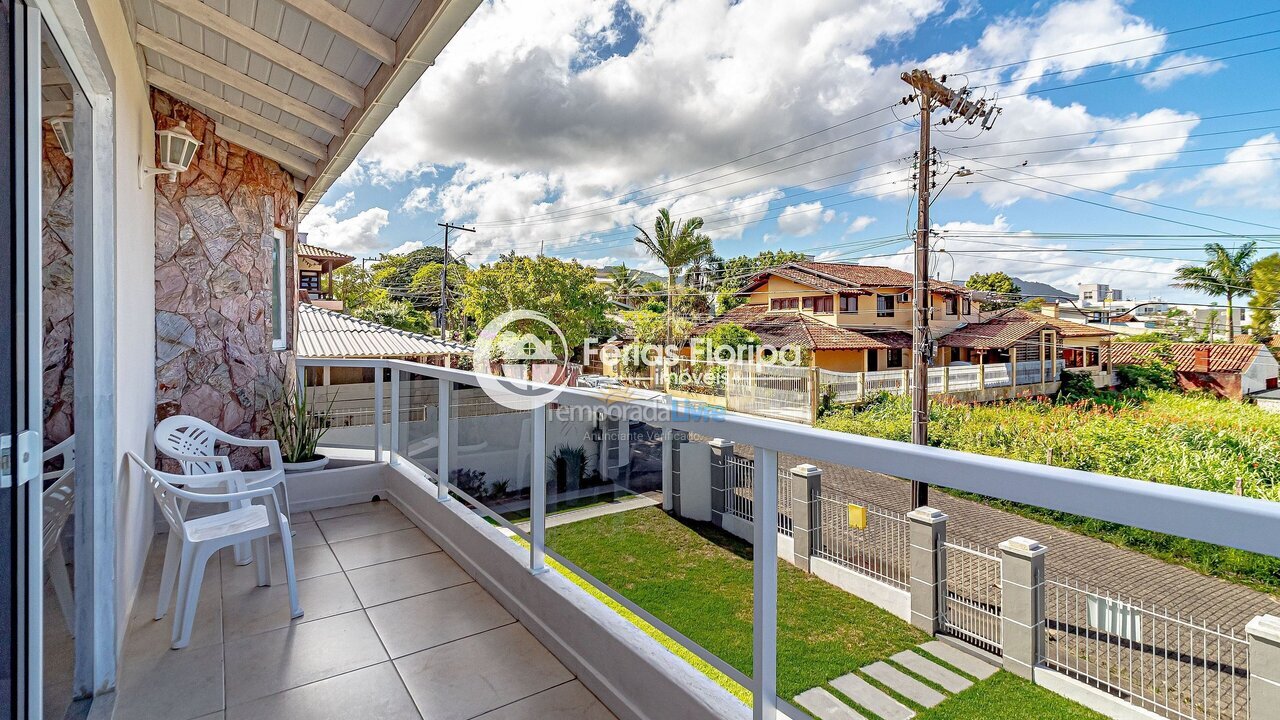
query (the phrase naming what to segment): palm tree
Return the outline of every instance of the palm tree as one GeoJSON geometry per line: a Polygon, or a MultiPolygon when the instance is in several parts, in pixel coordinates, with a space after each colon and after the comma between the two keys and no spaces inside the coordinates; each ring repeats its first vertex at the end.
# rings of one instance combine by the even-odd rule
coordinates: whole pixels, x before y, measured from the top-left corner
{"type": "Polygon", "coordinates": [[[1215,297],[1226,297],[1228,342],[1234,342],[1234,298],[1251,292],[1253,258],[1257,253],[1257,241],[1250,241],[1233,251],[1218,243],[1209,243],[1204,247],[1208,260],[1203,264],[1185,265],[1177,269],[1174,286],[1197,291],[1215,297]]]}
{"type": "Polygon", "coordinates": [[[635,239],[667,268],[667,343],[672,341],[672,315],[674,307],[674,288],[677,275],[680,270],[696,261],[705,259],[714,252],[711,240],[708,236],[699,232],[703,225],[703,219],[699,217],[690,218],[682,222],[672,220],[668,208],[659,209],[652,236],[640,226],[635,226],[639,233],[635,239]]]}
{"type": "Polygon", "coordinates": [[[607,276],[612,288],[612,293],[616,301],[623,304],[629,304],[628,300],[640,287],[639,277],[636,271],[627,268],[625,263],[610,269],[607,276]]]}

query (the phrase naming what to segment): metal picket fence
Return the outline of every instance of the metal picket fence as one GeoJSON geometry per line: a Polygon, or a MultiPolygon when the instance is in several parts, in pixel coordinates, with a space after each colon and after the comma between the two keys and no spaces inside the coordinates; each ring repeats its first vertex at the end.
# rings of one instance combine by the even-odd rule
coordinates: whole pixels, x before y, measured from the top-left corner
{"type": "Polygon", "coordinates": [[[1129,703],[1173,720],[1245,720],[1249,715],[1248,641],[1243,627],[1227,627],[1102,590],[1075,579],[1062,577],[1045,581],[1046,624],[1043,665],[1122,698],[1129,703]]]}
{"type": "MultiPolygon", "coordinates": [[[[747,521],[753,521],[753,499],[754,459],[733,455],[726,459],[726,495],[725,512],[747,521]]],[[[790,512],[792,488],[792,478],[789,472],[780,470],[778,474],[778,521],[779,533],[788,536],[792,535],[792,521],[790,512]]]]}
{"type": "Polygon", "coordinates": [[[945,543],[944,598],[940,608],[942,632],[959,638],[991,653],[999,654],[1002,646],[1001,615],[1002,588],[1001,583],[1001,556],[974,544],[955,539],[945,543]]]}
{"type": "Polygon", "coordinates": [[[856,500],[829,488],[823,488],[818,498],[819,512],[818,536],[812,550],[813,556],[827,560],[843,567],[901,589],[909,589],[909,567],[910,547],[908,522],[905,515],[856,500]],[[866,526],[862,528],[851,527],[849,508],[850,503],[866,507],[866,526]]]}

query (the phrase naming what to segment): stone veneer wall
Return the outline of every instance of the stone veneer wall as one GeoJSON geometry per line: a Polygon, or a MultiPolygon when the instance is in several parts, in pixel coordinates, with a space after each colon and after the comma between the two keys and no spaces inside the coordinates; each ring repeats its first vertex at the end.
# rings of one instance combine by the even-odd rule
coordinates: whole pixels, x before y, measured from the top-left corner
{"type": "MultiPolygon", "coordinates": [[[[215,136],[212,118],[154,88],[151,103],[158,131],[185,121],[192,134],[203,142],[191,167],[172,183],[165,174],[156,179],[156,315],[157,421],[178,414],[195,415],[239,437],[270,436],[269,399],[278,395],[292,376],[291,351],[272,350],[270,323],[272,259],[269,242],[276,226],[287,230],[286,272],[287,336],[292,344],[296,292],[293,247],[298,205],[292,176],[275,162],[215,136]]],[[[241,462],[252,462],[247,452],[241,462]]]]}
{"type": "Polygon", "coordinates": [[[72,160],[63,153],[51,128],[46,123],[43,127],[42,180],[42,205],[44,212],[42,227],[42,305],[43,315],[42,336],[44,448],[51,447],[73,434],[73,279],[73,241],[72,160]]]}

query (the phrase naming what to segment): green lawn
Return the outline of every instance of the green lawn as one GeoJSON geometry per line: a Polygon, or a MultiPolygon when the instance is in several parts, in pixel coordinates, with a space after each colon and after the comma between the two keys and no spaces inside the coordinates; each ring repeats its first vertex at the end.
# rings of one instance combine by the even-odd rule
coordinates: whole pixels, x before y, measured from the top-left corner
{"type": "MultiPolygon", "coordinates": [[[[706,524],[683,524],[656,508],[645,508],[548,529],[548,544],[602,581],[747,675],[752,673],[752,570],[749,545],[706,524]]],[[[928,640],[927,636],[892,615],[786,563],[779,562],[778,694],[790,701],[796,694],[928,640]]],[[[1003,672],[920,717],[1001,719],[1026,716],[1026,708],[1035,708],[1035,717],[1050,720],[1098,719],[1102,717],[1003,672]],[[1004,715],[984,710],[999,697],[1004,715]]],[[[737,687],[717,672],[712,677],[732,691],[737,687]]]]}
{"type": "MultiPolygon", "coordinates": [[[[930,444],[946,448],[1225,493],[1233,492],[1239,478],[1246,495],[1280,502],[1280,416],[1254,407],[1201,394],[1149,391],[1104,396],[1111,404],[1089,401],[1062,403],[1044,400],[1023,400],[974,406],[942,402],[930,403],[930,444]]],[[[1280,559],[1057,512],[985,498],[987,503],[1186,566],[1204,573],[1273,593],[1280,592],[1280,559]]],[[[839,407],[819,419],[819,428],[904,441],[910,441],[910,399],[885,395],[856,406],[839,407]]]]}

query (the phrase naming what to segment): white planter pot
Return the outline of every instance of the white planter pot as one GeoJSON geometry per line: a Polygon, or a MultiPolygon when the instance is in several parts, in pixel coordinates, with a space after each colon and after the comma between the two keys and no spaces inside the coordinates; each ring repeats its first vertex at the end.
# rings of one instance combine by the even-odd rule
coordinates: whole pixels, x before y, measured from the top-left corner
{"type": "Polygon", "coordinates": [[[328,463],[330,459],[325,456],[319,456],[315,459],[307,462],[293,463],[285,462],[283,465],[286,473],[293,473],[318,470],[323,469],[328,463]]]}

